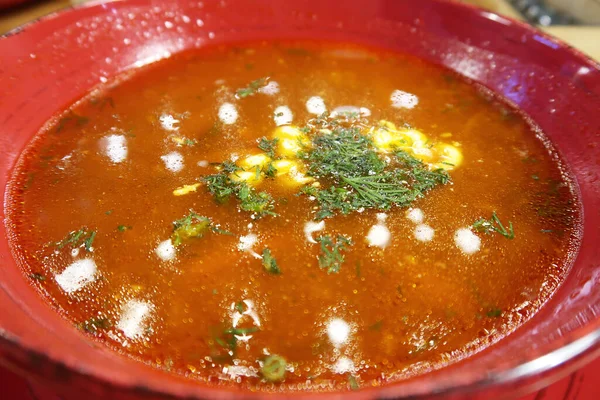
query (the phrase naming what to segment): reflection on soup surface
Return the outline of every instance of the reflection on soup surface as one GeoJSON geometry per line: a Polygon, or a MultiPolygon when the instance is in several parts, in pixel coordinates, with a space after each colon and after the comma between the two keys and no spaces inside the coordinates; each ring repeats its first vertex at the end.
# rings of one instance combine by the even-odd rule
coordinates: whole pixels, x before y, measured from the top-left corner
{"type": "Polygon", "coordinates": [[[235,385],[257,390],[341,390],[380,385],[445,366],[492,344],[530,318],[559,285],[578,245],[579,207],[575,192],[555,151],[526,121],[483,91],[447,71],[411,57],[349,45],[306,42],[260,43],[187,52],[144,68],[90,93],[46,127],[21,157],[9,189],[9,225],[14,253],[28,276],[53,305],[87,335],[119,351],[170,372],[215,385],[235,385]]]}

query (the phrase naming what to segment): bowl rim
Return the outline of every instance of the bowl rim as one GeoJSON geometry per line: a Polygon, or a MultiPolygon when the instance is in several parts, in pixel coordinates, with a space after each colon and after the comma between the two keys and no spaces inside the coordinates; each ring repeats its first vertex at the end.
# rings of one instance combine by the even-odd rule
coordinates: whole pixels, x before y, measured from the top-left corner
{"type": "MultiPolygon", "coordinates": [[[[468,386],[452,384],[441,387],[440,392],[425,395],[419,394],[407,396],[408,398],[439,397],[474,393],[512,383],[516,386],[523,381],[528,389],[521,390],[521,394],[526,394],[533,388],[541,388],[527,380],[531,378],[544,375],[555,370],[560,366],[565,366],[560,375],[546,382],[545,386],[567,375],[600,355],[600,315],[586,325],[576,328],[573,332],[576,338],[550,352],[506,370],[479,380],[468,386]]],[[[139,386],[131,382],[126,384],[114,382],[89,371],[81,371],[60,357],[50,357],[44,352],[23,343],[15,336],[0,326],[0,341],[25,354],[43,359],[52,366],[66,368],[72,373],[89,379],[104,386],[120,389],[143,396],[167,398],[180,398],[181,394],[167,389],[168,385],[139,386]]],[[[533,26],[524,21],[490,11],[478,6],[458,0],[426,0],[431,3],[448,4],[483,18],[508,21],[514,29],[519,29],[525,33],[534,34],[556,44],[593,70],[600,71],[600,62],[567,42],[533,26]]],[[[107,4],[128,3],[130,0],[91,0],[84,2],[70,5],[35,18],[0,34],[0,40],[10,40],[14,36],[49,21],[54,21],[71,16],[82,10],[101,8],[107,4]]],[[[228,388],[201,386],[206,395],[212,391],[219,393],[227,393],[236,398],[244,398],[251,396],[278,398],[302,398],[306,396],[313,398],[330,398],[342,395],[346,398],[358,398],[357,394],[373,394],[375,389],[361,390],[356,393],[344,392],[289,392],[278,395],[270,392],[237,392],[228,388]]],[[[186,394],[185,398],[194,399],[205,398],[201,393],[186,394]]],[[[392,382],[381,387],[380,394],[387,389],[392,389],[396,382],[392,382]]],[[[1,284],[0,290],[11,296],[1,284]]],[[[16,371],[22,374],[27,371],[16,371]]]]}

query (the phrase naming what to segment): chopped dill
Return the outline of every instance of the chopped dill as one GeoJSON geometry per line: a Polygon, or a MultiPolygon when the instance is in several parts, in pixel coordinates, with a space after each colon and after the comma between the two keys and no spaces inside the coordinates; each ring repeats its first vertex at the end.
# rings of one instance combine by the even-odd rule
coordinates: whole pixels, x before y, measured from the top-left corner
{"type": "Polygon", "coordinates": [[[279,139],[277,138],[270,140],[265,137],[261,137],[258,142],[258,148],[267,154],[271,159],[275,159],[275,150],[279,139]]]}
{"type": "Polygon", "coordinates": [[[225,203],[233,196],[238,199],[240,209],[253,213],[259,218],[269,215],[273,216],[278,215],[273,211],[274,207],[274,201],[270,195],[266,192],[258,192],[243,182],[236,182],[231,179],[229,175],[235,173],[241,169],[232,162],[227,161],[220,164],[221,170],[217,173],[203,177],[202,179],[206,184],[207,189],[213,196],[218,203],[225,203]]]}
{"type": "Polygon", "coordinates": [[[195,146],[198,143],[193,139],[185,138],[183,142],[186,146],[191,147],[195,146]]]}
{"type": "MultiPolygon", "coordinates": [[[[213,329],[212,339],[214,343],[218,345],[217,347],[211,344],[212,350],[212,359],[216,362],[231,362],[236,357],[238,340],[237,336],[242,336],[259,331],[258,327],[252,326],[254,327],[242,328],[228,327],[224,329],[213,329]]],[[[238,302],[236,306],[244,303],[238,302]]]]}
{"type": "Polygon", "coordinates": [[[498,308],[494,307],[487,311],[486,316],[490,318],[496,318],[501,316],[502,312],[502,310],[498,308]]]}
{"type": "Polygon", "coordinates": [[[504,226],[497,216],[495,210],[490,219],[480,218],[473,224],[473,228],[480,232],[487,234],[494,232],[498,233],[506,238],[511,240],[514,239],[514,232],[512,222],[509,221],[508,229],[504,226]]]}
{"type": "Polygon", "coordinates": [[[93,230],[85,240],[84,243],[84,247],[86,250],[87,251],[91,251],[92,249],[93,243],[97,232],[93,230]]]}
{"type": "Polygon", "coordinates": [[[107,318],[90,318],[90,319],[76,325],[79,329],[89,333],[96,334],[99,330],[103,330],[111,328],[112,324],[110,322],[107,318]]]}
{"type": "Polygon", "coordinates": [[[79,115],[70,110],[64,117],[60,118],[57,125],[56,124],[55,133],[59,133],[63,130],[69,125],[74,125],[77,127],[81,127],[89,122],[89,118],[84,116],[79,115]]]}
{"type": "Polygon", "coordinates": [[[240,313],[243,313],[245,311],[246,307],[245,303],[241,301],[236,303],[235,304],[234,308],[240,313]]]}
{"type": "Polygon", "coordinates": [[[31,279],[41,282],[44,282],[46,279],[46,277],[40,273],[32,273],[29,275],[31,279]]]}
{"type": "Polygon", "coordinates": [[[101,110],[103,110],[106,105],[110,105],[111,108],[115,108],[115,106],[114,101],[112,97],[104,97],[102,98],[94,98],[90,99],[90,104],[93,106],[97,107],[101,110]]]}
{"type": "Polygon", "coordinates": [[[273,257],[269,248],[265,248],[262,253],[262,264],[267,272],[273,275],[277,275],[281,274],[281,271],[277,263],[275,258],[273,257]]]}
{"type": "Polygon", "coordinates": [[[67,246],[74,247],[79,247],[83,245],[86,251],[91,251],[94,240],[96,236],[96,231],[91,231],[86,228],[82,228],[78,230],[70,232],[64,239],[58,242],[53,243],[59,250],[67,246]]]}
{"type": "MultiPolygon", "coordinates": [[[[371,140],[356,128],[345,128],[337,125],[331,132],[314,134],[313,139],[313,146],[311,150],[301,153],[300,157],[309,164],[307,174],[318,179],[324,179],[332,184],[328,187],[322,188],[306,186],[302,189],[302,193],[315,197],[319,205],[316,215],[317,220],[333,216],[338,212],[346,214],[362,209],[375,209],[386,210],[394,206],[406,207],[422,196],[429,190],[440,184],[447,184],[450,179],[448,173],[441,169],[431,170],[425,164],[403,151],[396,151],[392,160],[388,163],[380,158],[371,140]]],[[[322,122],[318,119],[313,122],[318,125],[332,124],[331,120],[322,122]]]]}
{"type": "Polygon", "coordinates": [[[337,235],[335,241],[328,235],[320,236],[315,240],[320,244],[321,253],[318,258],[320,268],[327,270],[328,274],[339,272],[345,258],[342,253],[347,247],[352,245],[352,240],[341,235],[337,235]]]}
{"type": "Polygon", "coordinates": [[[189,214],[181,219],[177,220],[173,222],[173,233],[171,237],[172,243],[176,247],[182,244],[182,242],[190,238],[202,238],[211,225],[211,222],[209,218],[200,215],[191,210],[189,214]]]}
{"type": "Polygon", "coordinates": [[[267,85],[269,77],[263,77],[253,81],[249,83],[247,87],[236,90],[236,96],[239,98],[243,98],[255,95],[258,90],[263,87],[267,85]]]}
{"type": "Polygon", "coordinates": [[[273,178],[276,176],[277,170],[274,166],[272,162],[269,162],[266,168],[265,167],[262,171],[267,178],[273,178]]]}

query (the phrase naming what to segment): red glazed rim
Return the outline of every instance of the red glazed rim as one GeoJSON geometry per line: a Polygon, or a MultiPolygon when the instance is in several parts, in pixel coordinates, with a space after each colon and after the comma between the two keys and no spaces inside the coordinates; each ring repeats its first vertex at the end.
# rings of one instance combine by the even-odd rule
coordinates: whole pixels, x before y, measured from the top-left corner
{"type": "MultiPolygon", "coordinates": [[[[506,387],[511,386],[518,393],[523,393],[551,382],[569,373],[600,353],[600,319],[591,318],[565,336],[552,341],[553,346],[547,345],[551,350],[519,363],[511,368],[492,370],[487,374],[477,373],[474,379],[452,379],[436,380],[456,364],[427,375],[377,388],[365,389],[355,393],[332,393],[310,394],[310,398],[356,398],[429,396],[433,394],[458,397],[469,394],[470,398],[486,389],[485,398],[506,393],[506,387]]],[[[42,350],[40,344],[13,333],[0,324],[0,355],[4,355],[2,362],[46,379],[56,379],[56,370],[70,376],[68,381],[76,383],[79,388],[88,387],[99,393],[126,393],[140,398],[161,397],[219,398],[272,396],[268,394],[252,394],[231,389],[220,389],[200,385],[193,382],[164,374],[149,368],[142,374],[138,365],[127,364],[136,370],[129,376],[115,376],[109,363],[101,365],[80,360],[77,355],[61,355],[42,350]]],[[[485,19],[509,26],[511,30],[523,36],[531,37],[559,52],[560,57],[567,59],[588,70],[585,77],[574,84],[579,88],[583,87],[600,105],[600,65],[577,50],[521,22],[508,19],[472,6],[440,0],[431,0],[425,6],[415,5],[424,9],[454,11],[458,14],[475,19],[485,19]]],[[[113,3],[92,2],[47,16],[9,32],[0,44],[0,53],[4,45],[12,40],[11,36],[27,32],[31,29],[49,22],[72,22],[80,18],[79,14],[87,11],[100,15],[109,8],[133,5],[150,7],[146,2],[135,0],[127,0],[113,3]]],[[[16,309],[13,313],[15,317],[28,312],[12,294],[1,281],[0,286],[13,302],[16,309]]],[[[518,337],[530,320],[508,338],[518,337]]],[[[303,397],[308,393],[291,393],[286,397],[303,397]]],[[[599,275],[593,275],[589,283],[596,284],[599,275]]],[[[600,259],[596,250],[596,264],[590,268],[597,267],[600,259]]],[[[585,207],[586,213],[593,213],[593,207],[585,207]]],[[[38,328],[44,330],[43,321],[38,321],[38,328]]],[[[591,185],[595,182],[591,176],[589,182],[579,182],[591,185]]],[[[509,96],[508,101],[514,104],[519,102],[509,96]]],[[[594,316],[598,313],[590,305],[590,311],[594,316]]],[[[372,2],[388,5],[387,0],[372,2]]],[[[316,5],[310,0],[299,3],[316,5]]],[[[567,73],[569,78],[578,78],[575,72],[572,77],[567,73]]],[[[480,353],[471,358],[482,358],[480,353]]],[[[127,370],[119,365],[121,373],[127,370]]],[[[597,121],[590,127],[600,126],[597,121]]],[[[406,3],[397,6],[407,8],[406,3]]],[[[472,79],[468,72],[461,71],[472,79]]],[[[0,80],[3,71],[0,66],[0,80]]],[[[592,133],[589,140],[595,140],[592,133]]],[[[593,173],[598,174],[597,168],[593,173]]]]}

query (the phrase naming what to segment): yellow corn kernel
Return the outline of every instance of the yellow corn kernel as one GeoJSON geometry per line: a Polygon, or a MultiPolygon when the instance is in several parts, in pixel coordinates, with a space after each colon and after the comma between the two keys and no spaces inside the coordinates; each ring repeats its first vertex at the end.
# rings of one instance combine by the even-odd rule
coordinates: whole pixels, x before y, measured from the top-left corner
{"type": "Polygon", "coordinates": [[[384,128],[379,128],[371,133],[371,139],[375,147],[381,151],[388,152],[396,148],[400,148],[405,147],[406,143],[404,143],[403,138],[399,135],[397,131],[384,128]]]}
{"type": "Polygon", "coordinates": [[[299,138],[306,135],[298,128],[292,125],[284,125],[276,128],[273,132],[272,136],[279,139],[286,138],[299,138]]]}
{"type": "Polygon", "coordinates": [[[185,142],[184,138],[176,136],[172,136],[171,139],[173,142],[181,146],[181,144],[182,146],[185,142]]]}
{"type": "Polygon", "coordinates": [[[291,168],[296,166],[298,164],[295,162],[290,160],[284,159],[280,159],[282,160],[277,160],[272,163],[273,166],[276,170],[275,176],[280,176],[289,173],[291,168]]]}
{"type": "Polygon", "coordinates": [[[393,131],[397,131],[397,128],[395,124],[389,121],[385,120],[380,120],[379,123],[380,126],[388,129],[393,131]]]}
{"type": "Polygon", "coordinates": [[[200,183],[196,183],[189,185],[185,185],[174,190],[173,191],[173,195],[178,196],[182,196],[188,194],[192,192],[196,192],[197,188],[200,186],[200,183]]]}
{"type": "Polygon", "coordinates": [[[424,146],[417,145],[417,146],[413,145],[410,149],[410,151],[415,158],[425,163],[428,163],[433,160],[434,156],[434,153],[431,148],[424,146]]]}
{"type": "Polygon", "coordinates": [[[260,173],[257,174],[256,171],[237,171],[229,175],[230,179],[235,182],[244,182],[250,185],[255,185],[261,182],[264,176],[260,173]]]}
{"type": "Polygon", "coordinates": [[[308,136],[295,126],[287,125],[275,128],[272,137],[279,139],[277,147],[277,153],[285,157],[289,157],[291,158],[296,157],[297,153],[301,151],[305,147],[310,147],[310,141],[308,136]]]}
{"type": "Polygon", "coordinates": [[[314,178],[307,176],[302,172],[300,171],[298,167],[294,165],[290,168],[288,173],[280,176],[281,182],[290,186],[301,186],[313,182],[314,178]]]}
{"type": "Polygon", "coordinates": [[[272,161],[270,157],[265,154],[255,154],[257,155],[252,155],[245,158],[239,161],[238,165],[245,170],[255,170],[256,166],[262,169],[268,165],[272,161]]]}
{"type": "Polygon", "coordinates": [[[456,168],[461,164],[463,160],[463,156],[461,151],[456,147],[452,145],[443,143],[440,143],[433,147],[438,156],[438,161],[436,164],[436,166],[445,170],[452,170],[456,168]]]}
{"type": "Polygon", "coordinates": [[[411,147],[424,147],[428,140],[427,136],[420,131],[413,129],[408,129],[406,130],[401,130],[399,133],[411,147]]]}

